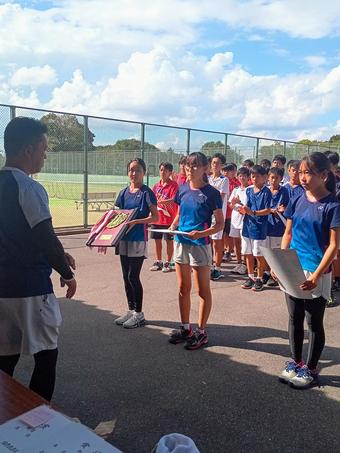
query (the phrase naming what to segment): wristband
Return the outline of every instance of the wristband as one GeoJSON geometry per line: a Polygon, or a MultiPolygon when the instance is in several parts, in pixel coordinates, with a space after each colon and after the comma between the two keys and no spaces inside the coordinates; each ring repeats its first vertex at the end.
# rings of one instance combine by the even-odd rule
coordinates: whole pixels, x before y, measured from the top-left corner
{"type": "Polygon", "coordinates": [[[253,212],[254,217],[255,216],[257,215],[255,209],[253,212]]]}

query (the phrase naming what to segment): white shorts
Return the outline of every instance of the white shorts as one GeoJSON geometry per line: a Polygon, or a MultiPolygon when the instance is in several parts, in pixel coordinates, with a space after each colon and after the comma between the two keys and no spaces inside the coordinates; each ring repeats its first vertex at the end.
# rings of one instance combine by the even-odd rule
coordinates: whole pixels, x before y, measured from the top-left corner
{"type": "Polygon", "coordinates": [[[241,254],[244,255],[252,255],[256,257],[258,257],[262,256],[262,254],[260,250],[260,247],[268,247],[268,238],[267,238],[263,240],[256,240],[241,236],[241,254]]]}
{"type": "MultiPolygon", "coordinates": [[[[214,240],[219,240],[223,239],[224,232],[223,228],[222,230],[210,236],[211,239],[214,240]]],[[[214,216],[212,216],[212,221],[211,226],[214,226],[216,222],[214,216]]]]}
{"type": "Polygon", "coordinates": [[[241,236],[242,229],[234,228],[232,224],[231,226],[229,236],[229,237],[236,238],[240,238],[241,236]]]}
{"type": "Polygon", "coordinates": [[[193,267],[198,266],[212,266],[212,257],[211,244],[205,245],[192,245],[180,243],[175,240],[174,247],[174,259],[175,263],[182,264],[188,264],[193,267]]]}
{"type": "Polygon", "coordinates": [[[268,243],[268,248],[275,249],[280,249],[281,247],[281,245],[282,237],[273,237],[269,236],[267,237],[268,243]]]}
{"type": "Polygon", "coordinates": [[[62,320],[58,301],[54,294],[22,298],[0,298],[0,355],[4,355],[27,354],[32,355],[43,350],[52,349],[57,348],[58,333],[62,320]]]}

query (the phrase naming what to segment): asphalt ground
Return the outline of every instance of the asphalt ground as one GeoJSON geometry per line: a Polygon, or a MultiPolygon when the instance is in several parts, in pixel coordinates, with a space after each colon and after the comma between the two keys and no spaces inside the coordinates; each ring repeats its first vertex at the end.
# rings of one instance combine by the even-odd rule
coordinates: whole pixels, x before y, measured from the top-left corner
{"type": "MultiPolygon", "coordinates": [[[[267,289],[259,293],[241,289],[242,278],[229,274],[233,264],[224,265],[225,279],[212,283],[213,307],[208,330],[210,343],[203,350],[186,351],[182,345],[170,345],[167,340],[170,330],[178,325],[177,286],[175,272],[168,274],[148,270],[153,261],[153,243],[150,244],[150,257],[144,264],[142,274],[144,290],[144,312],[148,322],[146,327],[130,330],[115,325],[113,320],[127,309],[118,257],[111,250],[106,257],[84,247],[85,235],[62,237],[65,249],[76,258],[78,290],[74,300],[63,299],[64,290],[58,287],[58,278],[54,275],[55,291],[60,300],[64,321],[61,329],[57,383],[53,401],[67,415],[78,418],[92,429],[103,421],[114,420],[116,426],[107,440],[125,453],[149,453],[162,434],[177,432],[190,436],[195,442],[201,453],[259,452],[340,452],[340,305],[325,310],[326,345],[321,362],[321,387],[300,391],[278,382],[277,377],[289,356],[287,333],[287,311],[282,293],[277,289],[267,289]]],[[[16,377],[27,385],[33,365],[32,358],[23,357],[16,370],[16,377]]],[[[192,322],[197,320],[198,312],[197,293],[193,289],[192,322]]]]}

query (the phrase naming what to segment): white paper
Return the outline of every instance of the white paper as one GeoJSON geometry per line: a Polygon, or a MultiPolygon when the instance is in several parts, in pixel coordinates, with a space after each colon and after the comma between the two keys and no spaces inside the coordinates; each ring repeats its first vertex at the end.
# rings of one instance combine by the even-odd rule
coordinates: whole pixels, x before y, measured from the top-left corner
{"type": "Polygon", "coordinates": [[[306,280],[306,277],[301,266],[299,259],[295,250],[291,249],[285,249],[285,250],[260,247],[262,253],[268,264],[277,277],[281,289],[285,292],[294,297],[302,299],[312,299],[312,291],[304,291],[298,286],[306,280]]]}
{"type": "Polygon", "coordinates": [[[46,423],[44,423],[35,428],[30,428],[21,420],[22,415],[5,423],[0,426],[0,453],[7,453],[11,452],[22,453],[48,453],[52,452],[59,453],[90,452],[94,451],[97,453],[121,453],[120,451],[99,437],[85,426],[72,420],[57,412],[47,406],[40,406],[35,410],[39,411],[42,408],[51,414],[50,420],[46,423]]]}
{"type": "Polygon", "coordinates": [[[149,228],[148,231],[153,232],[164,233],[176,235],[189,235],[189,232],[185,232],[177,230],[163,229],[149,228]]]}

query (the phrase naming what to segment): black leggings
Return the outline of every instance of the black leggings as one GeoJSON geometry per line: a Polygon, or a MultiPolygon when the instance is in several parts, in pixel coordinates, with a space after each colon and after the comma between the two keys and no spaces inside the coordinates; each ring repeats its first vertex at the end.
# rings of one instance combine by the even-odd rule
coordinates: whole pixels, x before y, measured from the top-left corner
{"type": "Polygon", "coordinates": [[[144,260],[144,257],[129,257],[121,254],[120,258],[121,264],[125,287],[125,290],[129,309],[138,312],[142,312],[143,294],[143,288],[140,279],[140,274],[144,260]]]}
{"type": "Polygon", "coordinates": [[[286,294],[286,299],[289,315],[289,322],[288,329],[291,352],[293,360],[298,363],[302,361],[302,353],[304,337],[304,320],[306,316],[309,334],[309,342],[307,359],[306,364],[311,370],[316,368],[325,344],[325,334],[323,324],[323,320],[326,304],[326,300],[322,297],[310,300],[308,299],[298,299],[286,294]]]}
{"type": "MultiPolygon", "coordinates": [[[[54,349],[52,350],[43,350],[35,354],[34,355],[35,366],[31,378],[29,386],[30,389],[48,401],[50,401],[54,391],[56,376],[56,366],[58,353],[58,349],[54,349]]],[[[13,377],[14,370],[20,357],[20,353],[15,355],[0,356],[0,369],[9,375],[13,377]]]]}

